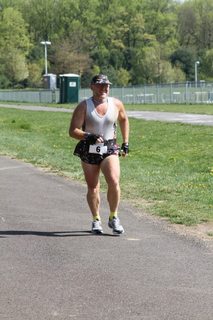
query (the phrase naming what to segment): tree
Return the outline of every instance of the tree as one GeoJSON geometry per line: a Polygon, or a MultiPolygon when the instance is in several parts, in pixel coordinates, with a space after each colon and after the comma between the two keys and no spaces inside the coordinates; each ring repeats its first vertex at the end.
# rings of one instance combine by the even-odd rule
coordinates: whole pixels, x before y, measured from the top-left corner
{"type": "Polygon", "coordinates": [[[40,61],[40,63],[29,63],[28,65],[29,75],[27,80],[28,86],[33,87],[41,87],[42,83],[42,78],[41,76],[43,68],[43,61],[40,61]]]}
{"type": "Polygon", "coordinates": [[[142,10],[145,22],[145,30],[149,33],[155,35],[157,41],[161,43],[166,43],[170,39],[176,35],[177,19],[175,3],[173,0],[143,0],[142,3],[142,10]]]}
{"type": "Polygon", "coordinates": [[[80,73],[82,77],[82,83],[87,86],[95,69],[109,73],[115,85],[151,83],[180,79],[184,79],[185,72],[187,80],[194,79],[194,62],[197,60],[201,61],[200,70],[202,77],[211,77],[209,57],[209,52],[213,47],[213,0],[190,0],[182,2],[171,0],[90,0],[84,1],[78,0],[1,0],[0,11],[0,82],[6,85],[14,83],[27,75],[27,68],[29,68],[29,84],[39,85],[38,73],[41,67],[40,61],[43,57],[43,48],[39,42],[43,40],[50,40],[52,45],[48,47],[48,54],[49,72],[58,73],[70,72],[80,73]],[[19,60],[19,66],[10,66],[15,57],[19,60]],[[7,63],[10,56],[11,62],[7,63]],[[15,73],[19,72],[19,78],[15,73]]]}
{"type": "Polygon", "coordinates": [[[15,84],[15,83],[20,82],[28,77],[29,74],[25,56],[18,51],[16,50],[11,50],[8,55],[7,58],[7,63],[5,67],[5,71],[9,76],[9,80],[10,78],[11,82],[15,84]]]}
{"type": "Polygon", "coordinates": [[[0,23],[0,62],[2,66],[0,71],[2,75],[1,79],[6,79],[5,83],[6,87],[10,83],[15,83],[26,79],[28,75],[28,71],[26,57],[29,51],[30,45],[29,37],[27,31],[27,27],[22,17],[20,12],[12,8],[7,8],[2,11],[0,23]]]}
{"type": "Polygon", "coordinates": [[[160,70],[161,70],[160,75],[160,83],[168,83],[179,82],[183,82],[187,79],[186,78],[185,74],[180,67],[175,65],[173,68],[171,64],[169,61],[161,61],[160,70]]]}
{"type": "Polygon", "coordinates": [[[122,86],[124,87],[128,85],[130,81],[131,77],[130,73],[126,70],[122,68],[120,68],[117,72],[117,84],[118,86],[122,86]]]}
{"type": "Polygon", "coordinates": [[[170,57],[171,65],[172,63],[173,67],[179,67],[186,75],[186,80],[194,80],[194,63],[197,59],[196,60],[196,55],[194,51],[190,49],[186,48],[181,48],[173,52],[173,53],[170,57]]]}
{"type": "Polygon", "coordinates": [[[60,11],[60,1],[52,0],[30,0],[21,2],[19,6],[25,20],[28,24],[28,30],[30,34],[32,39],[35,43],[39,43],[40,41],[45,40],[53,39],[54,36],[58,34],[57,30],[58,24],[59,26],[58,19],[58,14],[60,11]]]}
{"type": "Polygon", "coordinates": [[[52,63],[52,72],[57,74],[70,73],[76,73],[81,75],[89,69],[91,65],[91,61],[88,53],[85,53],[80,50],[78,50],[78,47],[76,43],[74,43],[68,39],[64,39],[57,43],[53,46],[53,52],[49,57],[49,58],[52,63]]]}
{"type": "Polygon", "coordinates": [[[0,22],[0,47],[1,52],[7,50],[9,51],[11,48],[19,50],[21,52],[26,55],[28,54],[30,46],[29,36],[27,30],[27,26],[20,12],[12,8],[7,8],[3,10],[2,14],[2,18],[0,22]]]}
{"type": "Polygon", "coordinates": [[[186,2],[180,7],[178,15],[178,30],[180,46],[195,46],[196,42],[197,34],[197,20],[196,13],[193,7],[190,2],[186,2]]]}
{"type": "Polygon", "coordinates": [[[213,48],[213,4],[212,0],[196,0],[198,1],[193,0],[192,4],[197,16],[197,43],[196,43],[198,51],[201,52],[206,49],[210,49],[213,48]]]}
{"type": "Polygon", "coordinates": [[[213,80],[213,49],[211,49],[206,51],[202,62],[202,73],[206,75],[209,79],[213,80]]]}

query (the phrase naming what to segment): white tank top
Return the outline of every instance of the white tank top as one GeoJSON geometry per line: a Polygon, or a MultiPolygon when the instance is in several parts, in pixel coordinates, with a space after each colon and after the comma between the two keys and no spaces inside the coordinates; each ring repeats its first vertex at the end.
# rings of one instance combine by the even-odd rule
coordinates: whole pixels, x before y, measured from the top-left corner
{"type": "Polygon", "coordinates": [[[112,97],[108,97],[107,101],[108,107],[105,115],[102,116],[97,112],[91,97],[85,101],[87,106],[86,111],[86,117],[84,126],[84,130],[87,132],[102,135],[105,140],[115,139],[116,137],[116,131],[118,114],[118,110],[115,104],[114,105],[114,100],[112,97]]]}

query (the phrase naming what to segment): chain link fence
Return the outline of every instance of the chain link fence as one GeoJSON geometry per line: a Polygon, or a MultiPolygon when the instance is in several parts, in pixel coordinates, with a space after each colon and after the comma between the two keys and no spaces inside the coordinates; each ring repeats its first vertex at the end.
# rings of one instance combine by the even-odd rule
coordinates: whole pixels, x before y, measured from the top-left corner
{"type": "MultiPolygon", "coordinates": [[[[187,83],[172,84],[152,85],[140,86],[117,88],[111,87],[110,95],[118,98],[126,104],[173,104],[171,103],[180,104],[192,104],[213,103],[213,83],[200,82],[197,84],[189,82],[185,82],[187,83]]],[[[90,96],[92,92],[88,89],[81,89],[81,100],[90,96]]]]}
{"type": "MultiPolygon", "coordinates": [[[[149,85],[128,87],[111,87],[110,95],[122,100],[124,104],[208,104],[213,104],[213,82],[201,81],[197,83],[191,82],[168,84],[149,85]]],[[[52,90],[40,89],[38,90],[0,90],[0,101],[17,102],[42,103],[59,103],[60,99],[60,89],[52,90]]],[[[91,96],[91,91],[89,88],[85,89],[81,88],[79,92],[80,101],[91,96]]]]}

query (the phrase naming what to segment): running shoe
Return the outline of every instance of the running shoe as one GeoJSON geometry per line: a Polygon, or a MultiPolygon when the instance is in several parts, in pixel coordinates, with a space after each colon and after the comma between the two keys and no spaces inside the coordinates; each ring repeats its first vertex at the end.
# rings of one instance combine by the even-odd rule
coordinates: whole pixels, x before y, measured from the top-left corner
{"type": "Polygon", "coordinates": [[[92,228],[91,232],[95,234],[102,234],[103,232],[103,230],[101,225],[101,221],[100,220],[96,220],[92,222],[92,228]]]}
{"type": "Polygon", "coordinates": [[[113,229],[113,234],[115,234],[119,235],[124,233],[124,229],[120,223],[120,221],[118,217],[114,217],[111,221],[110,219],[108,223],[109,228],[113,229]]]}

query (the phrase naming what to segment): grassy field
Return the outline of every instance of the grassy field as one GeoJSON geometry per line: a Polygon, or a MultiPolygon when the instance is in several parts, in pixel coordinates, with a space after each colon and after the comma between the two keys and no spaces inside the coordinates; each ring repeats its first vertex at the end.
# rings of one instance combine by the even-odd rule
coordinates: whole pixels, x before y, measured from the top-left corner
{"type": "Polygon", "coordinates": [[[199,114],[206,114],[213,115],[213,105],[207,104],[188,105],[184,104],[172,104],[166,105],[168,104],[158,105],[153,104],[145,105],[147,104],[144,104],[140,105],[126,105],[127,110],[134,110],[149,111],[153,111],[172,112],[186,113],[199,114]]]}
{"type": "MultiPolygon", "coordinates": [[[[190,225],[213,220],[213,159],[212,155],[213,145],[213,131],[212,127],[158,122],[130,119],[131,132],[129,157],[121,160],[122,179],[121,177],[122,198],[130,200],[137,205],[142,207],[151,214],[156,214],[167,218],[174,223],[190,225]]],[[[45,167],[69,177],[83,181],[82,172],[79,159],[72,154],[76,142],[68,137],[68,128],[71,115],[66,113],[38,112],[0,108],[0,154],[13,156],[19,159],[23,159],[38,166],[45,167]]],[[[102,188],[106,188],[105,183],[102,188]]]]}

